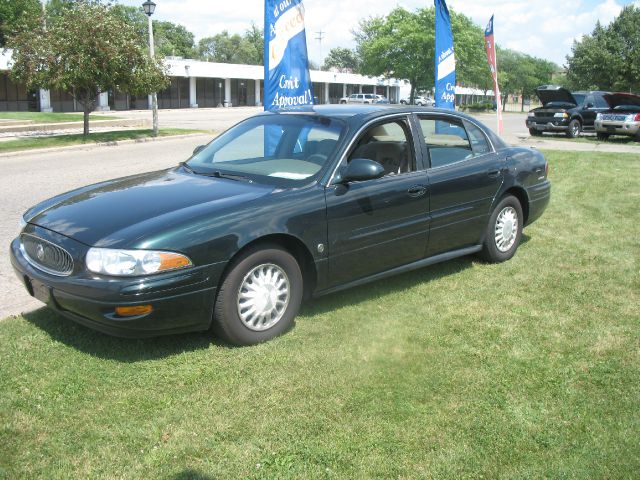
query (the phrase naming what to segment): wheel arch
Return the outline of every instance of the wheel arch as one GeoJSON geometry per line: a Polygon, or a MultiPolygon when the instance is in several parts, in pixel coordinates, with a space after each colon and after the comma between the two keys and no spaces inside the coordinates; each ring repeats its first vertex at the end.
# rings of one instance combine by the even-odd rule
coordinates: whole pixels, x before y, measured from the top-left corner
{"type": "Polygon", "coordinates": [[[517,198],[520,203],[522,209],[523,217],[523,225],[527,224],[529,216],[529,198],[525,189],[519,186],[511,186],[504,191],[500,196],[497,196],[494,202],[494,205],[498,203],[501,199],[508,195],[512,195],[517,198]]]}
{"type": "Polygon", "coordinates": [[[248,250],[256,248],[262,245],[275,245],[280,247],[289,253],[294,256],[300,267],[303,278],[304,285],[303,298],[309,298],[315,289],[317,282],[317,271],[314,259],[311,253],[305,244],[297,237],[289,234],[281,233],[274,233],[257,238],[243,245],[229,260],[220,278],[219,283],[223,282],[237,258],[248,250]]]}

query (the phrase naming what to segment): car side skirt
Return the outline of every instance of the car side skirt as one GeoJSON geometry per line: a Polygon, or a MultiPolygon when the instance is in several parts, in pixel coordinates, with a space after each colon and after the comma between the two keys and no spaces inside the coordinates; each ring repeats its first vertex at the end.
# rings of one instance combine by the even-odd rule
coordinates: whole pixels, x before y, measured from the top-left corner
{"type": "Polygon", "coordinates": [[[436,255],[414,262],[382,272],[327,289],[315,292],[313,296],[318,297],[346,289],[358,286],[389,277],[445,261],[455,258],[468,255],[479,252],[482,248],[481,244],[473,246],[436,255]]]}

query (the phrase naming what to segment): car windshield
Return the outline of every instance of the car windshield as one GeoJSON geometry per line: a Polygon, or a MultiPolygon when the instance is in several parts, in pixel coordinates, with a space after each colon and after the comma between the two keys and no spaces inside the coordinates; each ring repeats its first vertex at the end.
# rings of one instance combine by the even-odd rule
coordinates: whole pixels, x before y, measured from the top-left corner
{"type": "Polygon", "coordinates": [[[303,183],[318,175],[331,160],[345,128],[344,122],[338,119],[306,114],[258,115],[242,122],[215,139],[200,151],[194,154],[187,164],[194,173],[219,176],[230,175],[241,176],[257,182],[284,186],[303,183]]]}

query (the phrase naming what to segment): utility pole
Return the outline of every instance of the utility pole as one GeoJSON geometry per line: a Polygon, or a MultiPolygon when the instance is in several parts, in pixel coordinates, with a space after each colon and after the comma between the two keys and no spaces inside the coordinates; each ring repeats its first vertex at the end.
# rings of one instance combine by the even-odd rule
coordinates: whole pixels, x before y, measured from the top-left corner
{"type": "MultiPolygon", "coordinates": [[[[323,62],[324,60],[322,53],[322,41],[324,38],[324,32],[321,30],[317,32],[314,32],[318,35],[314,38],[319,42],[320,48],[320,61],[323,62]]],[[[322,65],[323,64],[319,65],[319,68],[322,69],[322,65]]]]}

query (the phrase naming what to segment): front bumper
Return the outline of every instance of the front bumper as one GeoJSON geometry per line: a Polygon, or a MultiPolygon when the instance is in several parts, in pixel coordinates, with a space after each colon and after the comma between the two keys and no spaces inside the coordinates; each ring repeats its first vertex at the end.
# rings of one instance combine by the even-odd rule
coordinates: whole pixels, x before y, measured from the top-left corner
{"type": "Polygon", "coordinates": [[[567,130],[568,128],[569,121],[562,119],[551,121],[537,121],[534,119],[529,119],[529,117],[526,121],[526,126],[530,129],[534,129],[540,131],[554,131],[563,132],[567,130]]]}
{"type": "Polygon", "coordinates": [[[19,239],[15,239],[10,246],[11,263],[17,276],[30,294],[63,316],[93,329],[115,336],[140,338],[191,331],[208,330],[212,320],[217,281],[225,264],[213,264],[170,273],[138,278],[121,278],[101,276],[77,275],[62,277],[50,275],[32,266],[22,254],[19,239]],[[122,317],[115,314],[115,307],[151,305],[154,309],[146,315],[122,317]]]}
{"type": "Polygon", "coordinates": [[[596,120],[595,125],[595,129],[597,133],[604,133],[614,135],[636,136],[640,130],[640,122],[624,122],[609,120],[610,121],[596,120]]]}

